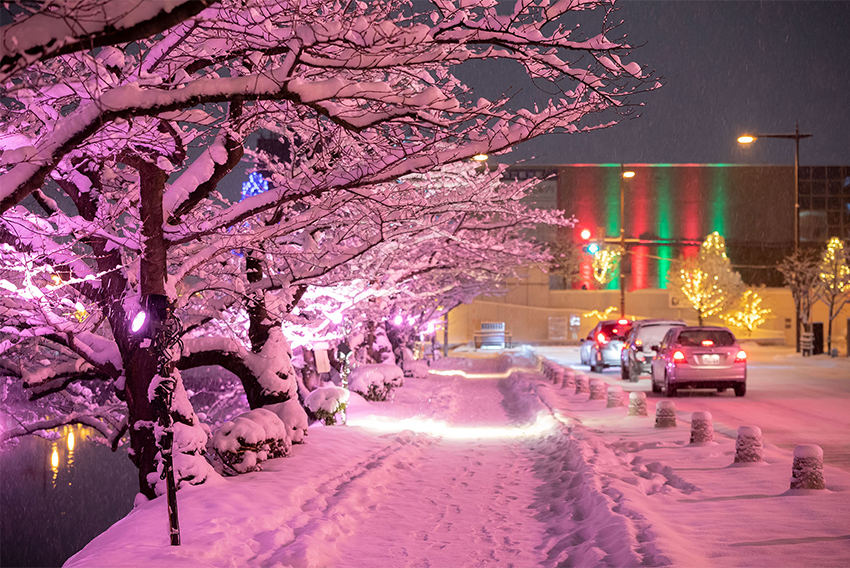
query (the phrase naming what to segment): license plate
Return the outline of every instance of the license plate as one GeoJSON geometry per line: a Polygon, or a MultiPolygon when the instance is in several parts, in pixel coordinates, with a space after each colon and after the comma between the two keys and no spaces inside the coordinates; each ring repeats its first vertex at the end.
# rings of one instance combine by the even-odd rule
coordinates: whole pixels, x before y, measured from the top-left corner
{"type": "Polygon", "coordinates": [[[715,365],[719,364],[720,360],[719,354],[711,354],[707,355],[703,355],[702,361],[704,365],[715,365]]]}

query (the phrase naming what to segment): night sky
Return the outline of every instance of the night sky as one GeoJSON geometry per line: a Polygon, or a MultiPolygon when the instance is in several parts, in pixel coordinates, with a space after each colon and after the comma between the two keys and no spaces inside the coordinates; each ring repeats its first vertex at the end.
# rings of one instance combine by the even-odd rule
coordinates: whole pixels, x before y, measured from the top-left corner
{"type": "MultiPolygon", "coordinates": [[[[575,135],[552,135],[528,142],[500,160],[508,163],[534,157],[537,163],[735,163],[794,164],[794,141],[762,139],[749,147],[740,148],[735,139],[743,132],[792,133],[798,119],[801,131],[815,135],[801,142],[801,165],[844,165],[850,163],[850,2],[623,0],[615,17],[632,45],[640,45],[631,58],[653,69],[666,86],[641,98],[646,104],[639,117],[602,131],[575,135]]],[[[476,70],[459,74],[483,96],[494,97],[504,89],[524,87],[520,98],[530,95],[534,88],[513,83],[503,75],[476,70]]]]}

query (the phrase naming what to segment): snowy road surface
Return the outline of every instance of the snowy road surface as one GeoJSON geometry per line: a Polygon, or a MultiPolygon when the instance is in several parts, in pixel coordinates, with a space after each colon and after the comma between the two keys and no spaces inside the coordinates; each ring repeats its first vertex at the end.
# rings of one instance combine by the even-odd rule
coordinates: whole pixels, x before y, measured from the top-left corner
{"type": "MultiPolygon", "coordinates": [[[[850,564],[850,474],[830,466],[825,467],[826,491],[788,490],[792,456],[765,434],[765,461],[745,468],[732,463],[735,452],[734,431],[719,421],[714,443],[688,444],[688,413],[681,406],[756,401],[760,398],[696,397],[680,399],[679,428],[654,429],[652,403],[648,417],[628,417],[624,407],[606,408],[606,404],[547,381],[530,367],[529,359],[503,357],[490,360],[445,360],[455,374],[408,381],[391,403],[352,402],[348,427],[312,427],[306,445],[294,446],[292,456],[265,462],[265,471],[210,482],[178,492],[183,545],[169,547],[163,499],[142,504],[68,561],[67,566],[207,566],[334,567],[595,566],[781,566],[842,567],[850,564]],[[525,366],[525,371],[507,372],[512,365],[525,366]]],[[[829,417],[827,423],[841,424],[841,417],[829,417]]]]}
{"type": "MultiPolygon", "coordinates": [[[[735,429],[741,425],[749,424],[759,426],[766,438],[779,447],[790,450],[799,444],[818,444],[823,448],[825,461],[850,472],[850,359],[842,358],[832,359],[825,355],[805,358],[795,355],[793,348],[763,347],[753,344],[743,344],[748,353],[748,389],[745,398],[736,398],[731,390],[720,395],[712,390],[680,391],[675,401],[677,409],[686,414],[699,410],[709,410],[717,423],[735,429]]],[[[619,368],[610,368],[601,373],[591,373],[588,367],[580,365],[578,347],[543,347],[536,349],[540,354],[582,370],[592,377],[602,378],[612,385],[621,385],[627,391],[638,390],[646,392],[651,405],[665,396],[652,394],[649,375],[643,375],[638,383],[622,382],[619,368]]]]}

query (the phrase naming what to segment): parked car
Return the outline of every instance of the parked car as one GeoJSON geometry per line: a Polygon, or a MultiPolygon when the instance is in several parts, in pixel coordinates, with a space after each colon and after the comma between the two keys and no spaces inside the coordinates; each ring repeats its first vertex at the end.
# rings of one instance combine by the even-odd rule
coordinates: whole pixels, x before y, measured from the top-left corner
{"type": "Polygon", "coordinates": [[[626,337],[621,352],[621,373],[622,379],[637,382],[641,374],[648,374],[651,370],[651,364],[662,340],[668,331],[673,327],[683,327],[687,325],[681,320],[648,319],[634,322],[631,330],[626,337]]]}
{"type": "Polygon", "coordinates": [[[741,348],[732,332],[726,327],[701,326],[697,327],[674,327],[669,330],[660,344],[658,353],[652,364],[652,391],[658,393],[664,389],[668,397],[674,397],[679,390],[685,388],[716,388],[720,393],[732,386],[737,397],[744,396],[746,392],[747,369],[746,354],[741,348]]]}
{"type": "Polygon", "coordinates": [[[590,365],[592,372],[601,372],[606,367],[620,365],[620,352],[626,335],[630,330],[633,322],[626,319],[600,321],[582,343],[580,349],[581,364],[590,365]]]}

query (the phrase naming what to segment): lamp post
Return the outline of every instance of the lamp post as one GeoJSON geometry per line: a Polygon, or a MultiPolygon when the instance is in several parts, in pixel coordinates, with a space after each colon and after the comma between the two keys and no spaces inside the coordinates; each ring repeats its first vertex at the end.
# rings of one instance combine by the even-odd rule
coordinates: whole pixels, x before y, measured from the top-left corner
{"type": "MultiPolygon", "coordinates": [[[[799,250],[800,235],[799,226],[800,209],[799,202],[799,144],[800,140],[814,136],[811,134],[801,134],[799,130],[799,123],[797,122],[795,128],[795,132],[786,134],[746,134],[741,136],[737,139],[740,144],[749,144],[760,138],[774,138],[794,140],[795,144],[794,181],[794,251],[796,254],[799,250]]],[[[800,336],[801,328],[800,305],[796,306],[795,338],[796,352],[800,353],[800,336]]]]}
{"type": "Polygon", "coordinates": [[[625,318],[625,281],[624,266],[625,252],[624,209],[624,198],[625,180],[633,178],[636,175],[634,171],[625,170],[623,164],[621,164],[620,195],[620,247],[623,254],[620,263],[620,318],[625,318]]]}

